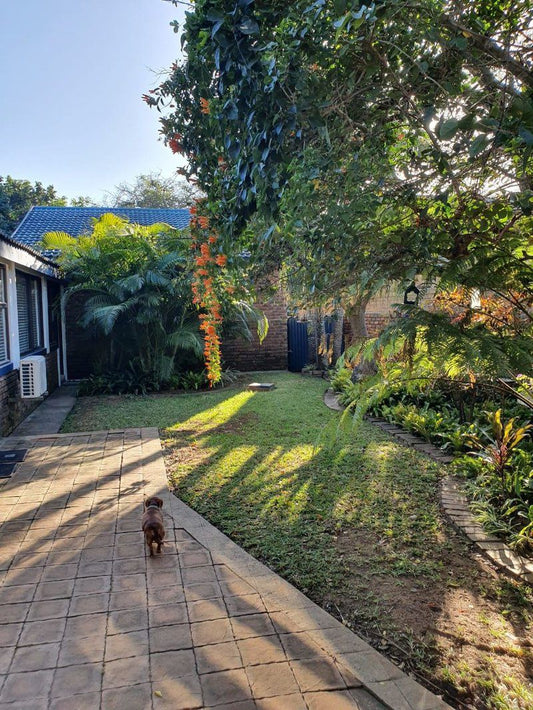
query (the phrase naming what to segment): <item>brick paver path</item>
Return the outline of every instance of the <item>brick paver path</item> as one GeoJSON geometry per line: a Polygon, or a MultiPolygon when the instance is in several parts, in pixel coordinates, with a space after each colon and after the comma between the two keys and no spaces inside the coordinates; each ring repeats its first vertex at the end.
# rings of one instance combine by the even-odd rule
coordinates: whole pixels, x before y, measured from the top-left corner
{"type": "Polygon", "coordinates": [[[0,448],[29,448],[28,454],[11,479],[0,482],[0,709],[22,710],[170,709],[215,707],[236,710],[341,710],[345,708],[411,710],[430,710],[448,707],[286,582],[258,562],[169,493],[157,429],[134,430],[0,440],[0,448]],[[149,494],[163,497],[167,540],[162,556],[147,558],[140,527],[143,499],[149,494]]]}

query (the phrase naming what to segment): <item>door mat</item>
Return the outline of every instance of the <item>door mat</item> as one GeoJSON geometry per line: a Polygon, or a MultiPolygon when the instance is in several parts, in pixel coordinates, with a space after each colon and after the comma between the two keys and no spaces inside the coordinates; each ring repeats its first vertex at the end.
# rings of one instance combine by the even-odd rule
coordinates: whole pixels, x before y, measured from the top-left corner
{"type": "Polygon", "coordinates": [[[21,462],[23,461],[27,452],[27,449],[17,449],[13,450],[0,450],[0,463],[4,463],[21,462]]]}

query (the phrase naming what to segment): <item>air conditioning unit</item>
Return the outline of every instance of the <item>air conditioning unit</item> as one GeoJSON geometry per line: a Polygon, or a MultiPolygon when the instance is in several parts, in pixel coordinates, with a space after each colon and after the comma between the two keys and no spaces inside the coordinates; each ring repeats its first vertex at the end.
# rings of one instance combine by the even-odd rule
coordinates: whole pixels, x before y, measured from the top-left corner
{"type": "Polygon", "coordinates": [[[42,396],[47,390],[46,361],[44,356],[32,356],[22,359],[20,365],[20,372],[21,398],[36,398],[42,396]]]}

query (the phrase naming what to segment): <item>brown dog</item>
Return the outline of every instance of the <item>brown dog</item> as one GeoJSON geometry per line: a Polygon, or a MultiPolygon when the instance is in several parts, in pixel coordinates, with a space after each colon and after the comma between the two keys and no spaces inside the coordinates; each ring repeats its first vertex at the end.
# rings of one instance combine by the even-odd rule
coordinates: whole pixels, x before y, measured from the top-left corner
{"type": "Polygon", "coordinates": [[[145,509],[142,518],[142,529],[144,533],[146,543],[150,551],[150,556],[153,556],[153,543],[157,543],[157,552],[161,554],[161,549],[165,535],[165,530],[163,524],[163,516],[161,510],[163,502],[160,498],[155,496],[148,498],[145,502],[145,509]]]}

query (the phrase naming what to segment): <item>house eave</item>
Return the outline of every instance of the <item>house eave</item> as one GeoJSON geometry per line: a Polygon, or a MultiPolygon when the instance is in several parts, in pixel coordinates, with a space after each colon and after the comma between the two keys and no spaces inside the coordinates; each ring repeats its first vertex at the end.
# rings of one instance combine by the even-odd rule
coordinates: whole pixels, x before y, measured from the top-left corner
{"type": "Polygon", "coordinates": [[[61,276],[60,271],[56,263],[49,259],[43,256],[38,252],[30,247],[23,245],[4,235],[0,235],[0,258],[6,259],[19,265],[55,279],[60,280],[61,276]]]}

